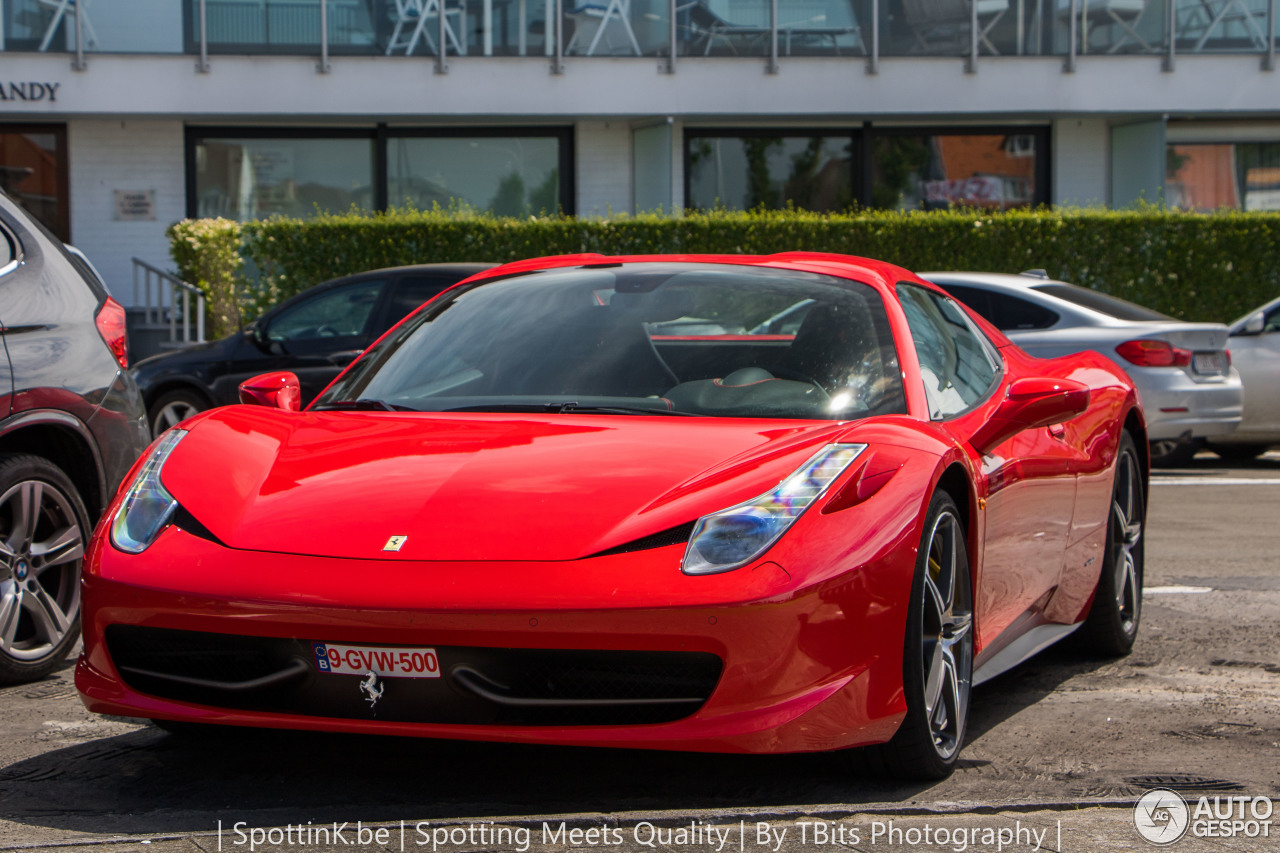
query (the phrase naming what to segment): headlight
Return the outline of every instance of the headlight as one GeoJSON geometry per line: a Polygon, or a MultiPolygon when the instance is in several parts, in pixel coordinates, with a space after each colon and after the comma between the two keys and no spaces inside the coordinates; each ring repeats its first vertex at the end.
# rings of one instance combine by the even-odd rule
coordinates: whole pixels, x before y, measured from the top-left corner
{"type": "Polygon", "coordinates": [[[161,483],[160,474],[165,461],[181,439],[187,434],[185,430],[168,431],[155,447],[128,489],[111,525],[111,540],[116,547],[128,553],[137,554],[146,550],[169,522],[178,504],[161,483]]]}
{"type": "Polygon", "coordinates": [[[732,570],[749,563],[773,545],[791,525],[830,485],[868,445],[862,444],[832,444],[820,451],[772,490],[756,498],[733,507],[705,516],[698,521],[690,538],[681,570],[687,574],[710,574],[732,570]]]}

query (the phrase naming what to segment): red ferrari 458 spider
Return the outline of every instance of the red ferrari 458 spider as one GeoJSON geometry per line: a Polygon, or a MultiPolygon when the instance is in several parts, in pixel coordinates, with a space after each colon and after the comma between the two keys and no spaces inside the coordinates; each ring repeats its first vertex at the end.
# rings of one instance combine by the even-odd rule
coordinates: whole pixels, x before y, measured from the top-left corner
{"type": "Polygon", "coordinates": [[[713,751],[788,752],[853,748],[884,772],[925,779],[947,775],[963,742],[971,688],[1075,630],[1096,653],[1128,652],[1139,624],[1147,470],[1143,419],[1131,381],[1106,358],[1092,353],[1036,360],[936,287],[889,263],[835,255],[791,253],[768,256],[558,257],[509,264],[468,279],[422,307],[375,344],[303,412],[292,374],[269,374],[242,385],[243,404],[202,413],[163,434],[137,464],[97,530],[84,564],[84,649],[75,680],[90,710],[156,720],[488,740],[713,751]]]}

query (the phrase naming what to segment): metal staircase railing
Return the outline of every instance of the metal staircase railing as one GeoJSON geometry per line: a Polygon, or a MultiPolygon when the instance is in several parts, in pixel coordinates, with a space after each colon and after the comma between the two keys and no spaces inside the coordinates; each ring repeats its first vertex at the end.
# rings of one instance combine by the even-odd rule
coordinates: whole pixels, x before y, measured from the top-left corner
{"type": "Polygon", "coordinates": [[[169,329],[169,342],[174,343],[203,343],[205,339],[205,321],[206,301],[203,292],[197,287],[134,256],[133,261],[133,307],[143,311],[145,324],[162,325],[167,322],[169,329]]]}

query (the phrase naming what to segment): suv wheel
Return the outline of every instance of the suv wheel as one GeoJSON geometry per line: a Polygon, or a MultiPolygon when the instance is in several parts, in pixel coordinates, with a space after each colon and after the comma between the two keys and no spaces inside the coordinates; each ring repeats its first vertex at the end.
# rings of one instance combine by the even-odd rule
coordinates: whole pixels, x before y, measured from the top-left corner
{"type": "Polygon", "coordinates": [[[61,469],[41,457],[24,454],[0,454],[0,684],[38,680],[53,671],[68,654],[79,636],[80,585],[81,565],[90,529],[87,513],[77,490],[61,469]]]}

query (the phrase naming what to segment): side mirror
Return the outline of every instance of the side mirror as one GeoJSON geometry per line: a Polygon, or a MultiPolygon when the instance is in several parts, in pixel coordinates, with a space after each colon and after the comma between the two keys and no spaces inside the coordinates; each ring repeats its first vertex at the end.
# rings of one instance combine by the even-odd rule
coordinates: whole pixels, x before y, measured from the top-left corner
{"type": "Polygon", "coordinates": [[[1265,326],[1265,318],[1262,312],[1257,312],[1246,319],[1242,329],[1243,334],[1254,335],[1263,333],[1265,326]]]}
{"type": "Polygon", "coordinates": [[[294,412],[301,411],[301,392],[299,380],[293,372],[274,372],[257,376],[243,382],[239,387],[239,398],[241,403],[264,406],[294,412]]]}
{"type": "Polygon", "coordinates": [[[998,445],[1024,430],[1063,423],[1086,411],[1090,398],[1089,387],[1075,380],[1040,377],[1018,379],[1009,387],[1006,396],[990,419],[971,439],[970,444],[982,455],[988,454],[998,445]]]}

